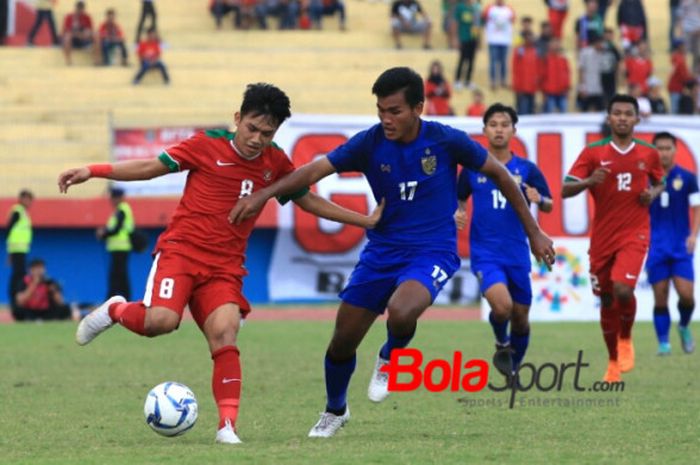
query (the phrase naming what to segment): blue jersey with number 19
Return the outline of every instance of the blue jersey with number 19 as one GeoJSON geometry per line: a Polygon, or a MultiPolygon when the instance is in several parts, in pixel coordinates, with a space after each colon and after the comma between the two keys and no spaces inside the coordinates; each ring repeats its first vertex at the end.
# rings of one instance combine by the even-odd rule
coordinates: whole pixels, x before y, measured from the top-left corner
{"type": "Polygon", "coordinates": [[[453,215],[457,207],[456,198],[456,166],[460,164],[472,170],[479,170],[486,161],[487,153],[483,147],[468,137],[464,132],[437,122],[422,121],[418,137],[410,143],[402,143],[386,139],[380,123],[359,133],[329,154],[328,159],[338,172],[362,172],[366,177],[376,200],[386,199],[385,209],[381,220],[375,229],[367,231],[369,242],[379,245],[418,248],[422,250],[448,250],[456,253],[456,230],[453,215]]]}

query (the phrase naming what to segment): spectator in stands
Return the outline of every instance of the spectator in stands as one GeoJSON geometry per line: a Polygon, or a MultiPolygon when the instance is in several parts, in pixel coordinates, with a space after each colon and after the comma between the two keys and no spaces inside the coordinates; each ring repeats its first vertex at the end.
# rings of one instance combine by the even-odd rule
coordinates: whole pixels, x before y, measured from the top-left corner
{"type": "Polygon", "coordinates": [[[614,32],[611,28],[605,28],[604,35],[604,43],[602,53],[603,57],[602,62],[601,77],[603,89],[604,104],[606,108],[608,103],[617,92],[618,77],[621,77],[622,63],[622,56],[615,43],[614,32]]]}
{"type": "Polygon", "coordinates": [[[679,18],[681,11],[680,7],[681,5],[681,0],[669,0],[669,14],[670,18],[669,31],[669,51],[673,52],[674,46],[674,41],[679,38],[678,31],[679,18]]]}
{"type": "Polygon", "coordinates": [[[138,50],[138,54],[140,62],[140,69],[133,80],[133,84],[138,84],[146,73],[152,69],[158,69],[161,73],[164,83],[169,85],[170,79],[165,65],[161,59],[161,49],[159,37],[155,29],[149,29],[146,38],[139,43],[138,50]]]}
{"type": "Polygon", "coordinates": [[[515,12],[511,7],[505,4],[505,0],[495,0],[494,3],[485,8],[482,14],[482,23],[484,26],[489,53],[489,74],[491,87],[494,91],[497,85],[507,89],[507,55],[513,39],[513,24],[515,20],[515,12]]]}
{"type": "Polygon", "coordinates": [[[591,111],[598,112],[604,109],[602,77],[604,41],[603,37],[592,34],[588,38],[589,44],[582,48],[579,54],[578,66],[579,76],[578,92],[577,99],[580,110],[586,112],[591,111]]]}
{"type": "Polygon", "coordinates": [[[634,83],[630,83],[628,87],[628,94],[636,99],[638,104],[638,113],[641,118],[645,119],[652,115],[652,109],[650,101],[642,91],[641,85],[634,83]]]}
{"type": "Polygon", "coordinates": [[[543,113],[552,113],[556,111],[562,113],[566,113],[568,108],[568,95],[571,85],[570,70],[568,61],[566,57],[562,52],[561,41],[554,37],[549,43],[549,51],[543,59],[542,91],[544,95],[543,113]]]}
{"type": "Polygon", "coordinates": [[[116,48],[120,50],[121,62],[122,66],[128,66],[127,53],[124,37],[121,27],[116,23],[116,11],[111,8],[106,11],[106,18],[99,28],[99,35],[100,47],[102,54],[102,63],[108,66],[111,62],[111,58],[112,50],[116,48]]]}
{"type": "Polygon", "coordinates": [[[540,24],[540,34],[537,38],[535,42],[536,47],[538,52],[538,56],[542,58],[548,53],[549,47],[549,43],[554,36],[551,25],[548,21],[542,21],[540,24]]]}
{"type": "Polygon", "coordinates": [[[648,46],[645,41],[640,41],[636,46],[630,49],[625,60],[625,68],[628,85],[633,84],[639,84],[642,94],[647,94],[647,80],[653,75],[653,64],[650,55],[648,46]]]}
{"type": "Polygon", "coordinates": [[[486,110],[486,106],[484,102],[484,95],[482,91],[478,88],[474,88],[472,92],[472,103],[467,107],[466,112],[466,116],[482,117],[486,110]]]}
{"type": "Polygon", "coordinates": [[[544,1],[548,8],[548,18],[552,28],[552,35],[560,40],[562,37],[563,26],[568,12],[569,4],[569,0],[544,0],[544,1]]]}
{"type": "Polygon", "coordinates": [[[531,33],[533,37],[535,36],[534,31],[534,22],[532,16],[523,16],[520,20],[520,30],[518,35],[512,44],[513,48],[516,48],[524,44],[525,40],[525,34],[531,33]]]}
{"type": "Polygon", "coordinates": [[[442,0],[442,28],[447,40],[448,48],[453,49],[458,48],[457,29],[457,24],[455,18],[455,12],[457,4],[462,0],[442,0]]]}
{"type": "Polygon", "coordinates": [[[154,0],[141,0],[141,10],[134,43],[136,44],[140,43],[142,34],[145,24],[146,19],[149,18],[150,22],[149,26],[145,29],[147,31],[152,29],[157,31],[157,15],[154,0]]]}
{"type": "Polygon", "coordinates": [[[587,0],[585,4],[585,14],[576,20],[575,29],[577,39],[576,43],[579,50],[591,43],[591,36],[593,35],[597,38],[602,37],[604,30],[604,23],[602,17],[599,13],[598,6],[598,1],[594,0],[587,0]]]}
{"type": "Polygon", "coordinates": [[[682,0],[680,7],[680,17],[682,36],[686,43],[686,48],[692,57],[692,69],[696,69],[700,64],[700,0],[682,0]]]}
{"type": "Polygon", "coordinates": [[[536,49],[534,35],[532,31],[526,31],[523,38],[525,42],[520,46],[515,48],[513,52],[512,63],[512,87],[516,97],[516,110],[519,115],[527,115],[535,113],[535,97],[540,87],[540,70],[541,61],[536,49]]]}
{"type": "Polygon", "coordinates": [[[391,27],[396,49],[402,49],[400,38],[401,33],[416,34],[423,34],[423,49],[431,49],[431,33],[432,25],[429,16],[417,0],[394,0],[391,9],[391,27]]]}
{"type": "Polygon", "coordinates": [[[652,114],[667,114],[668,110],[665,102],[661,94],[661,81],[653,76],[649,78],[647,85],[648,85],[648,93],[647,97],[649,101],[651,106],[651,110],[652,114]]]}
{"type": "Polygon", "coordinates": [[[471,88],[472,84],[472,76],[476,52],[479,38],[480,8],[476,0],[460,0],[456,5],[454,13],[457,30],[457,36],[459,40],[459,57],[456,69],[454,85],[456,90],[462,89],[462,84],[461,77],[464,69],[464,84],[467,88],[471,88]]]}
{"type": "Polygon", "coordinates": [[[315,29],[322,29],[322,16],[331,16],[338,14],[340,30],[346,30],[346,14],[345,5],[343,0],[310,0],[309,7],[309,12],[310,18],[315,29]]]}
{"type": "Polygon", "coordinates": [[[135,228],[134,217],[130,206],[125,200],[125,191],[120,188],[112,187],[110,191],[110,201],[114,210],[105,227],[97,228],[96,237],[100,240],[104,240],[107,251],[110,255],[110,264],[108,282],[108,297],[116,295],[123,296],[126,300],[130,300],[130,286],[128,270],[128,261],[129,255],[132,250],[131,235],[135,228]]]}
{"type": "Polygon", "coordinates": [[[12,307],[12,315],[16,321],[53,320],[71,319],[71,311],[69,306],[65,303],[61,288],[58,283],[47,276],[45,264],[42,259],[34,259],[29,264],[29,273],[23,279],[22,284],[15,296],[15,303],[12,307]]]}
{"type": "Polygon", "coordinates": [[[95,59],[95,63],[99,64],[97,48],[95,47],[94,40],[93,24],[90,15],[86,13],[84,1],[76,2],[74,11],[65,16],[63,27],[63,48],[66,64],[71,66],[72,62],[71,54],[73,49],[82,49],[89,48],[95,59]]]}
{"type": "Polygon", "coordinates": [[[688,68],[686,61],[685,43],[681,40],[676,40],[673,45],[673,52],[671,55],[671,61],[672,67],[667,86],[670,98],[671,113],[676,115],[679,111],[679,103],[685,83],[694,78],[688,68]]]}
{"type": "Polygon", "coordinates": [[[4,45],[5,40],[7,35],[8,20],[9,12],[9,0],[2,0],[0,3],[0,46],[4,45]]]}
{"type": "Polygon", "coordinates": [[[647,24],[644,6],[641,0],[619,0],[617,15],[617,23],[621,33],[621,38],[623,49],[633,46],[640,42],[647,40],[647,24]]]}
{"type": "Polygon", "coordinates": [[[7,255],[11,268],[11,273],[8,285],[8,294],[11,304],[26,272],[26,258],[31,246],[33,233],[31,217],[28,212],[34,200],[34,195],[29,189],[24,189],[19,192],[18,202],[11,207],[8,220],[6,227],[7,233],[6,245],[7,255]]]}
{"type": "Polygon", "coordinates": [[[454,115],[454,111],[450,105],[451,92],[451,88],[445,76],[442,63],[438,60],[433,60],[430,66],[429,74],[424,83],[425,103],[425,114],[435,116],[447,116],[454,115]]]}
{"type": "Polygon", "coordinates": [[[278,17],[278,29],[285,30],[295,29],[297,26],[297,19],[300,13],[300,5],[298,0],[266,0],[266,14],[278,17]]]}
{"type": "Polygon", "coordinates": [[[241,9],[239,0],[211,0],[209,8],[212,15],[214,16],[217,29],[221,29],[224,17],[229,13],[232,13],[233,21],[233,25],[236,29],[240,29],[242,21],[241,18],[241,9]]]}
{"type": "Polygon", "coordinates": [[[53,8],[57,0],[36,0],[36,15],[35,20],[29,33],[27,41],[30,46],[34,44],[34,39],[41,26],[44,21],[48,23],[53,45],[57,46],[61,43],[57,33],[53,12],[53,8]]]}
{"type": "Polygon", "coordinates": [[[683,115],[693,115],[696,111],[696,107],[698,83],[696,79],[692,78],[685,82],[679,102],[678,114],[683,115]]]}

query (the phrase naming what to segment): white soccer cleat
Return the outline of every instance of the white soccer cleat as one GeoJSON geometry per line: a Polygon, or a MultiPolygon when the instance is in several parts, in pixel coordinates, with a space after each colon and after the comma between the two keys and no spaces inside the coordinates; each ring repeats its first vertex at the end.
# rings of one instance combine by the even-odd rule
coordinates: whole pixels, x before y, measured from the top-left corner
{"type": "Polygon", "coordinates": [[[233,428],[230,421],[227,419],[223,427],[217,431],[216,438],[216,443],[227,444],[238,444],[242,443],[241,439],[238,437],[233,428]]]}
{"type": "Polygon", "coordinates": [[[339,416],[329,412],[322,412],[319,420],[309,432],[308,437],[327,438],[334,436],[336,432],[348,422],[350,418],[350,414],[349,407],[346,406],[346,410],[344,414],[339,416]]]}
{"type": "Polygon", "coordinates": [[[109,305],[116,303],[125,303],[126,299],[121,296],[113,296],[82,319],[78,326],[75,337],[77,344],[82,346],[87,344],[100,334],[115,324],[109,315],[109,305]]]}
{"type": "Polygon", "coordinates": [[[374,370],[372,374],[368,388],[368,397],[371,401],[379,403],[386,399],[389,395],[388,384],[388,373],[381,371],[382,367],[389,364],[389,361],[382,358],[383,357],[378,356],[374,370]]]}

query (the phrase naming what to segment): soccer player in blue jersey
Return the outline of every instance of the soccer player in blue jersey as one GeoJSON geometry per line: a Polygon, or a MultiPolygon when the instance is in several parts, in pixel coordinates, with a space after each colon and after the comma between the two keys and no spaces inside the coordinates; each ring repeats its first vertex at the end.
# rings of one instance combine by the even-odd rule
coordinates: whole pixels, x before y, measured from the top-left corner
{"type": "Polygon", "coordinates": [[[680,317],[678,326],[683,352],[690,353],[694,352],[695,344],[689,326],[694,307],[694,280],[693,257],[697,235],[700,229],[700,196],[696,175],[675,164],[676,138],[668,132],[659,132],[654,137],[653,142],[659,153],[666,180],[665,190],[655,200],[650,207],[651,229],[650,247],[646,264],[648,279],[654,290],[654,312],[653,319],[659,346],[658,355],[669,355],[671,351],[669,332],[671,321],[668,307],[669,283],[671,279],[679,297],[678,306],[680,317]],[[693,211],[691,228],[689,214],[690,207],[693,211]]]}
{"type": "MultiPolygon", "coordinates": [[[[459,177],[457,190],[460,208],[454,214],[458,229],[462,229],[466,222],[466,201],[470,195],[473,200],[473,211],[470,229],[470,244],[471,268],[479,279],[481,291],[491,307],[489,318],[496,340],[496,351],[493,358],[494,366],[509,379],[513,380],[528,347],[530,331],[528,315],[532,299],[530,276],[531,265],[526,233],[515,211],[494,182],[483,174],[469,169],[463,169],[459,177]],[[509,321],[511,326],[509,335],[508,330],[509,321]]],[[[488,108],[483,117],[484,126],[483,131],[488,140],[488,150],[512,175],[521,188],[529,203],[535,203],[541,212],[550,212],[553,206],[550,191],[544,176],[535,164],[512,153],[509,148],[510,142],[516,131],[518,117],[515,109],[497,102],[488,108]]]]}
{"type": "Polygon", "coordinates": [[[388,396],[387,375],[379,369],[388,363],[392,349],[407,347],[415,332],[418,318],[433,301],[448,279],[461,266],[456,247],[456,230],[453,214],[457,207],[456,188],[457,164],[479,171],[493,179],[517,213],[529,238],[533,255],[550,265],[554,259],[552,240],[542,232],[530,213],[519,187],[505,168],[463,132],[437,122],[423,121],[420,117],[425,102],[422,77],[408,67],[391,68],[381,74],[373,86],[380,123],[360,132],[326,156],[317,159],[268,187],[238,201],[228,219],[238,222],[258,211],[268,199],[286,192],[297,192],[296,186],[308,186],[335,172],[363,172],[376,200],[385,199],[384,215],[375,229],[366,231],[369,240],[347,285],[340,295],[342,301],[338,311],[334,332],[325,356],[325,373],[327,400],[326,410],[309,433],[310,437],[331,437],[350,419],[346,400],[349,383],[356,365],[356,350],[377,316],[388,310],[387,341],[380,350],[368,392],[370,399],[379,402],[388,396]]]}

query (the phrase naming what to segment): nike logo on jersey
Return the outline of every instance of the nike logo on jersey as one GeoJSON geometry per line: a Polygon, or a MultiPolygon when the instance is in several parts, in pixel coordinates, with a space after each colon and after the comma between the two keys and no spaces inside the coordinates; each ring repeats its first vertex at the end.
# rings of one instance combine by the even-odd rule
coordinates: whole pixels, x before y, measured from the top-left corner
{"type": "Polygon", "coordinates": [[[233,382],[240,382],[241,380],[237,378],[230,378],[232,379],[227,378],[223,378],[222,381],[223,384],[227,384],[233,382]]]}
{"type": "Polygon", "coordinates": [[[625,276],[626,279],[635,279],[638,277],[635,275],[631,275],[633,274],[626,273],[625,276]]]}
{"type": "Polygon", "coordinates": [[[230,162],[223,162],[219,160],[216,161],[218,162],[216,162],[218,166],[232,166],[236,165],[236,163],[230,162]]]}
{"type": "Polygon", "coordinates": [[[613,163],[613,161],[601,161],[601,166],[607,166],[613,163]]]}

